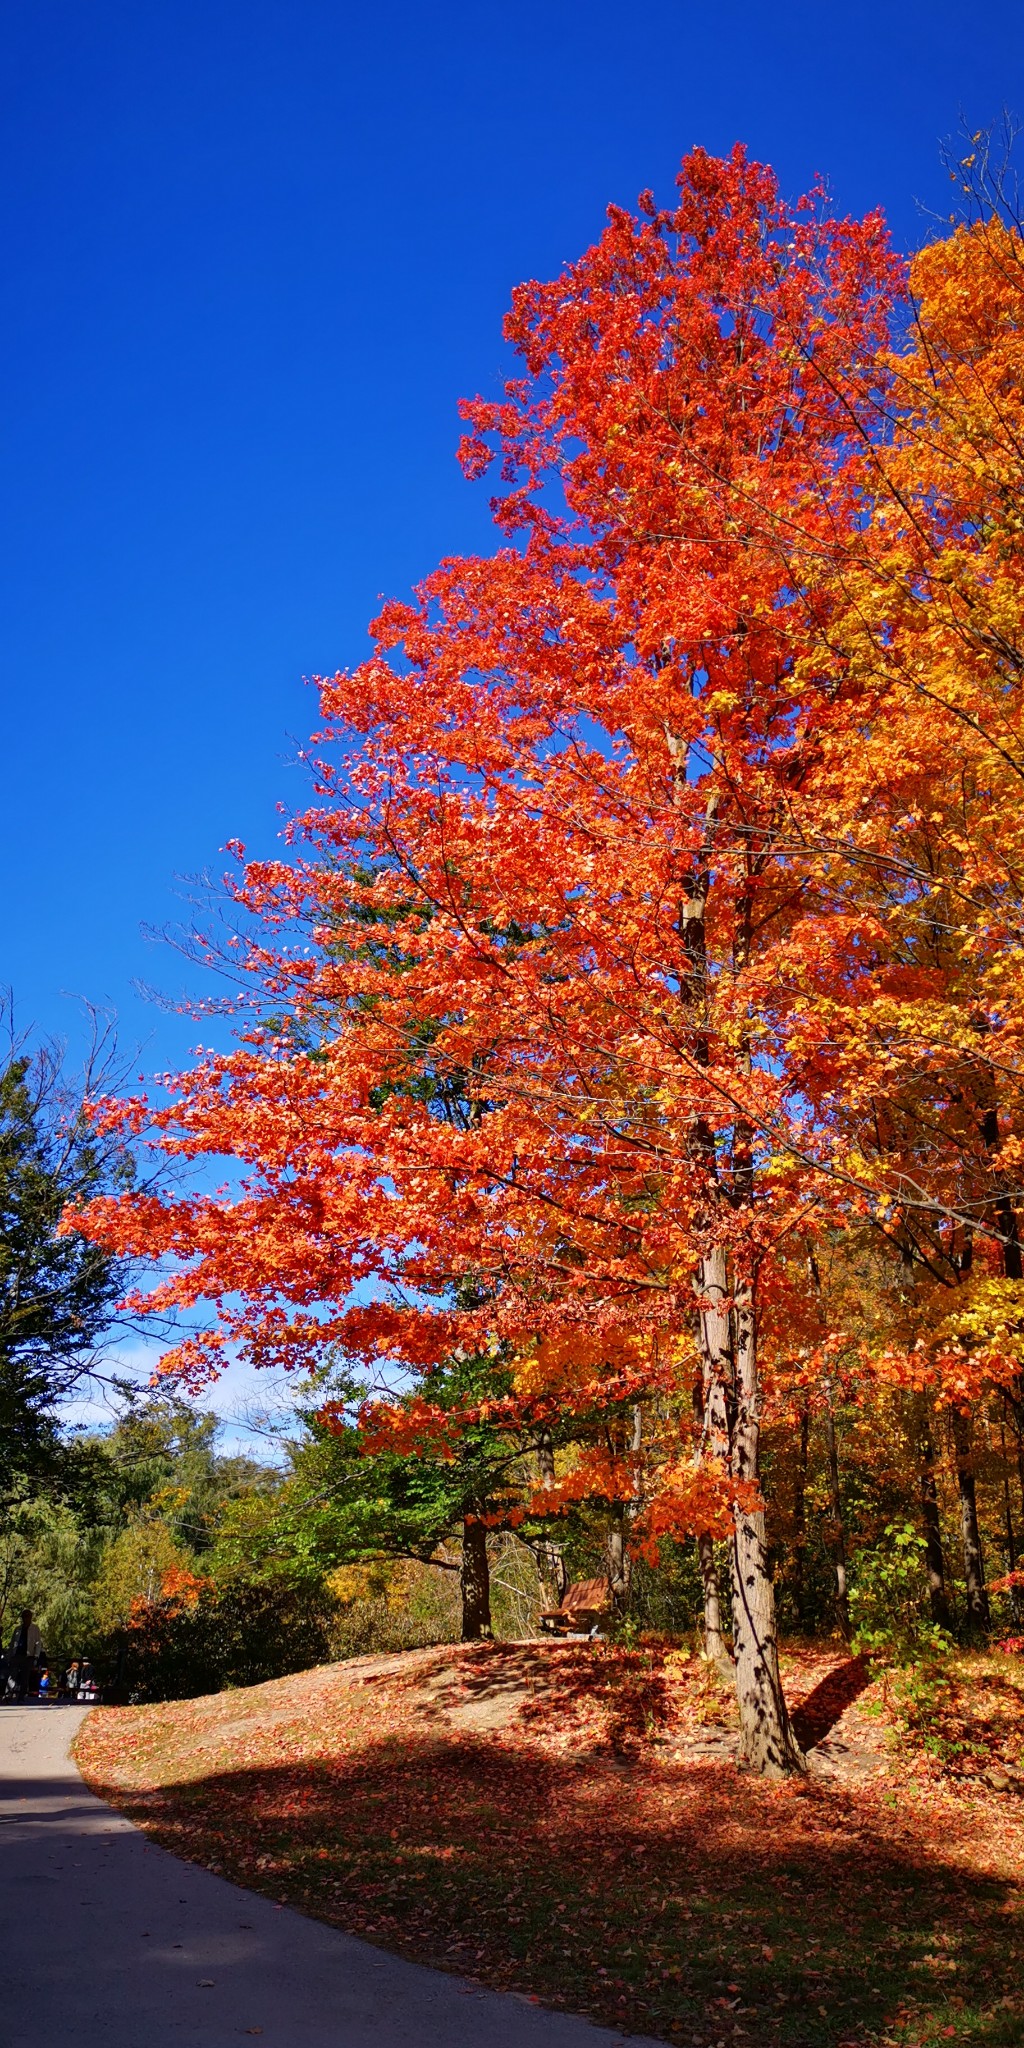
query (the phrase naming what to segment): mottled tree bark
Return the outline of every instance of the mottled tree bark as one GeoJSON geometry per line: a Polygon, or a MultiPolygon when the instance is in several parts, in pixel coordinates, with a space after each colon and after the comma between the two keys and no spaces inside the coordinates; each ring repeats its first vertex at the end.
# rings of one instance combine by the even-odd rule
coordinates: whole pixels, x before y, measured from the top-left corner
{"type": "MultiPolygon", "coordinates": [[[[716,1246],[702,1259],[697,1280],[701,1303],[699,1321],[702,1373],[694,1395],[695,1410],[702,1429],[702,1448],[727,1472],[731,1466],[730,1418],[729,1409],[734,1372],[732,1311],[728,1290],[728,1262],[724,1247],[716,1246]]],[[[711,1535],[706,1531],[697,1537],[704,1601],[705,1657],[724,1664],[729,1658],[723,1637],[720,1586],[711,1535]]]]}
{"type": "Polygon", "coordinates": [[[697,1548],[702,1583],[704,1614],[704,1642],[703,1653],[707,1661],[722,1665],[726,1660],[726,1651],[721,1629],[721,1603],[719,1582],[712,1536],[705,1532],[697,1536],[697,1548]]]}
{"type": "MultiPolygon", "coordinates": [[[[780,1681],[774,1591],[768,1562],[764,1511],[752,1511],[737,1500],[734,1506],[732,1565],[733,1648],[742,1751],[748,1763],[764,1775],[777,1778],[806,1766],[792,1729],[780,1681]]],[[[735,1418],[732,1435],[732,1477],[746,1484],[758,1482],[759,1470],[760,1402],[756,1348],[756,1315],[752,1289],[741,1286],[735,1290],[735,1418]]]]}
{"type": "MultiPolygon", "coordinates": [[[[704,1626],[703,1655],[709,1661],[724,1665],[728,1659],[722,1632],[721,1600],[720,1585],[712,1535],[706,1531],[698,1534],[696,1540],[702,1589],[704,1626]]],[[[693,1409],[702,1444],[711,1418],[707,1411],[708,1390],[708,1362],[705,1357],[702,1374],[695,1382],[693,1389],[693,1409]]],[[[720,1454],[724,1459],[728,1454],[727,1429],[723,1420],[720,1430],[722,1440],[720,1454]]],[[[731,1373],[731,1352],[728,1366],[731,1373]]]]}
{"type": "Polygon", "coordinates": [[[624,1615],[628,1608],[631,1576],[630,1559],[626,1535],[625,1509],[620,1502],[614,1506],[607,1538],[607,1575],[613,1611],[618,1615],[624,1615]]]}
{"type": "MultiPolygon", "coordinates": [[[[714,1132],[701,1115],[694,1120],[691,1144],[704,1169],[709,1190],[708,1245],[696,1275],[704,1410],[701,1451],[711,1454],[732,1479],[756,1486],[759,1474],[760,1403],[753,1286],[737,1287],[725,1241],[715,1242],[714,1219],[717,1205],[749,1210],[753,1197],[753,1150],[751,1134],[740,1118],[734,1126],[729,1186],[720,1186],[714,1132]]],[[[753,1512],[734,1498],[731,1542],[733,1658],[743,1753],[749,1765],[768,1776],[780,1776],[805,1765],[791,1729],[779,1676],[774,1593],[768,1559],[763,1512],[753,1512]]],[[[709,1064],[710,1013],[706,923],[718,802],[712,797],[705,814],[705,843],[690,875],[684,880],[679,923],[684,955],[681,995],[693,1028],[693,1054],[698,1068],[709,1064]]],[[[744,895],[734,947],[734,966],[740,972],[749,957],[752,906],[749,892],[744,895]]],[[[673,735],[667,735],[674,773],[685,782],[686,749],[673,735]]],[[[739,1053],[745,1077],[750,1073],[749,1047],[739,1053]]]]}

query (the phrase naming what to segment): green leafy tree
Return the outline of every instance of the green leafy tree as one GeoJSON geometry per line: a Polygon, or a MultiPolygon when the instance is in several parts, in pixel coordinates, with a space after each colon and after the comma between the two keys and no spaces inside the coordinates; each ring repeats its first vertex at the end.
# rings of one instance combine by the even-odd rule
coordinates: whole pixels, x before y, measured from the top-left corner
{"type": "Polygon", "coordinates": [[[108,1034],[99,1033],[85,1074],[77,1088],[66,1081],[59,1049],[46,1045],[30,1055],[8,1030],[8,1048],[0,1074],[0,1486],[6,1502],[23,1497],[30,1486],[72,1477],[73,1455],[59,1425],[59,1405],[96,1363],[98,1346],[111,1325],[125,1284],[126,1264],[75,1233],[62,1235],[59,1228],[65,1204],[81,1202],[130,1180],[131,1168],[124,1148],[96,1138],[85,1112],[84,1102],[95,1086],[109,1080],[113,1047],[108,1034]]]}
{"type": "Polygon", "coordinates": [[[176,1546],[200,1558],[214,1546],[228,1503],[271,1496],[280,1482],[275,1470],[242,1455],[221,1453],[217,1446],[220,1423],[214,1414],[201,1411],[173,1393],[149,1392],[133,1399],[100,1447],[103,1456],[95,1478],[101,1513],[108,1522],[160,1520],[176,1546]]]}
{"type": "MultiPolygon", "coordinates": [[[[470,1420],[480,1368],[476,1360],[449,1363],[431,1379],[431,1403],[452,1416],[451,1434],[432,1448],[411,1442],[393,1450],[369,1437],[359,1418],[359,1390],[348,1380],[320,1383],[316,1409],[302,1414],[303,1435],[291,1450],[292,1470],[276,1505],[261,1518],[247,1507],[233,1535],[235,1546],[248,1555],[261,1554],[266,1571],[290,1572],[315,1584],[341,1566],[384,1559],[408,1560],[459,1573],[464,1641],[491,1634],[488,1531],[521,1525],[525,1492],[533,1490],[528,1467],[534,1447],[528,1434],[485,1420],[470,1420]],[[459,1559],[445,1553],[452,1542],[459,1546],[459,1559]]],[[[489,1368],[488,1393],[494,1397],[493,1368],[489,1368]]],[[[530,1523],[522,1529],[528,1540],[534,1532],[530,1523]]]]}
{"type": "Polygon", "coordinates": [[[15,1505],[6,1515],[0,1534],[0,1629],[7,1640],[13,1619],[24,1606],[30,1607],[38,1624],[51,1669],[59,1673],[78,1652],[90,1648],[95,1633],[94,1588],[107,1540],[105,1530],[88,1527],[68,1501],[46,1495],[15,1505]]]}

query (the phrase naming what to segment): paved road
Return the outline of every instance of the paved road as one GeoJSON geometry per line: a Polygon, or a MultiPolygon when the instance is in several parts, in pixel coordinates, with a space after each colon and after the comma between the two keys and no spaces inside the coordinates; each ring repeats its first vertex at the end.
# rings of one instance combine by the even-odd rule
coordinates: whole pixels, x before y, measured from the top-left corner
{"type": "Polygon", "coordinates": [[[233,1885],[164,1851],[88,1791],[66,1752],[86,1709],[55,1706],[0,1707],[0,2041],[2,2048],[38,2048],[42,2042],[73,2042],[77,2048],[235,2048],[251,2036],[261,2036],[261,2048],[606,2048],[627,2038],[637,2048],[656,2046],[533,2006],[512,1996],[476,1990],[459,1979],[412,1964],[233,1885]]]}

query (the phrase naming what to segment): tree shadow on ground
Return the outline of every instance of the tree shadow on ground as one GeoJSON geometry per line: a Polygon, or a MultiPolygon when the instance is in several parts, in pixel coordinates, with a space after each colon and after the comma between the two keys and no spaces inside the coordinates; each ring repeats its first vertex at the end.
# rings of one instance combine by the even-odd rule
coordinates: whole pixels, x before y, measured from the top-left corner
{"type": "MultiPolygon", "coordinates": [[[[630,1760],[640,1755],[643,1744],[671,1724],[675,1710],[664,1670],[648,1653],[617,1647],[605,1657],[595,1659],[590,1643],[586,1660],[575,1655],[576,1645],[530,1641],[520,1644],[488,1641],[463,1647],[457,1664],[445,1657],[424,1683],[424,1672],[410,1672],[406,1684],[415,1701],[417,1720],[447,1729],[474,1707],[509,1708],[506,1714],[493,1713],[492,1726],[521,1717],[524,1726],[542,1734],[565,1725],[582,1709],[592,1709],[600,1719],[604,1744],[611,1753],[630,1760]]],[[[384,1673],[381,1682],[392,1683],[393,1674],[384,1673]]]]}
{"type": "Polygon", "coordinates": [[[806,1751],[822,1741],[837,1723],[848,1708],[872,1683],[872,1674],[866,1659],[856,1656],[828,1673],[793,1710],[791,1716],[794,1732],[801,1747],[806,1751]]]}
{"type": "Polygon", "coordinates": [[[717,1763],[682,1769],[648,1757],[633,1766],[604,1753],[553,1758],[519,1737],[481,1741],[430,1732],[421,1738],[391,1736],[351,1753],[290,1765],[225,1771],[115,1801],[174,1851],[410,1957],[672,2041],[754,2048],[822,2048],[958,2036],[982,2048],[1020,2048],[1024,2016],[1019,1980],[1021,1904],[1013,1886],[971,1873],[910,1808],[889,1814],[880,1795],[810,1782],[773,1789],[717,1763]]]}

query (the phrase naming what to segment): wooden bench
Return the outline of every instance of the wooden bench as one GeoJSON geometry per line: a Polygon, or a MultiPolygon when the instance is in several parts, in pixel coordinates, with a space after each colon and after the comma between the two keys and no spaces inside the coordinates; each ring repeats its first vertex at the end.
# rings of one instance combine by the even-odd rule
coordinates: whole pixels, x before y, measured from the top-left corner
{"type": "Polygon", "coordinates": [[[610,1611],[610,1599],[607,1581],[601,1577],[578,1582],[570,1586],[556,1609],[542,1611],[539,1618],[542,1631],[557,1634],[570,1633],[595,1634],[601,1619],[610,1611]]]}

